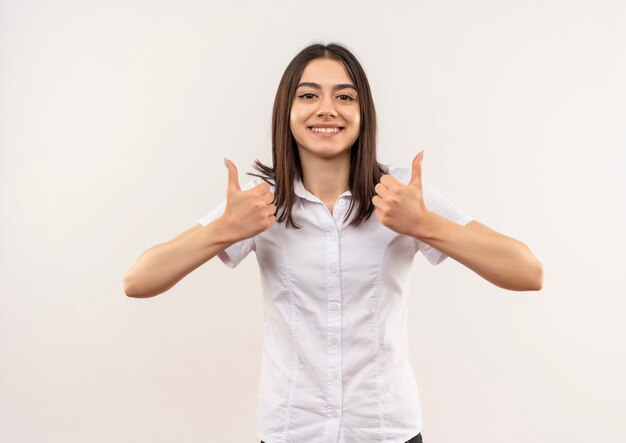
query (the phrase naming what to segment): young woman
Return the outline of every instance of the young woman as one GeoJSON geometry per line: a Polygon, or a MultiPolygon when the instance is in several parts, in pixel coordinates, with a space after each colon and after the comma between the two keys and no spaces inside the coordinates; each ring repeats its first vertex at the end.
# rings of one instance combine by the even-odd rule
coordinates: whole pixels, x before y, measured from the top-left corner
{"type": "Polygon", "coordinates": [[[261,274],[264,318],[264,342],[257,411],[257,434],[265,443],[292,442],[422,442],[421,404],[408,356],[407,313],[411,267],[415,254],[420,251],[433,266],[450,256],[499,287],[512,290],[539,290],[542,286],[542,266],[525,244],[494,231],[470,217],[422,179],[423,151],[417,154],[410,167],[387,167],[376,162],[376,113],[365,71],[351,52],[339,44],[314,44],[302,50],[286,68],[276,94],[272,123],[272,167],[256,161],[257,174],[241,188],[235,164],[225,159],[228,174],[227,199],[184,233],[143,253],[124,278],[126,294],[133,297],[149,297],[166,291],[186,275],[216,255],[230,268],[237,266],[251,251],[255,251],[261,274]]]}

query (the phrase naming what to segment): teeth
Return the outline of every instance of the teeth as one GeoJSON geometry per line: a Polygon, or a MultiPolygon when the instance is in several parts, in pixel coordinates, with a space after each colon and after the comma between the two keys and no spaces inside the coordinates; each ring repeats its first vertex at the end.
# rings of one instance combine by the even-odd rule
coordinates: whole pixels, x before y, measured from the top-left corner
{"type": "Polygon", "coordinates": [[[314,132],[327,133],[334,133],[339,132],[340,129],[338,128],[322,128],[314,127],[310,129],[314,132]]]}

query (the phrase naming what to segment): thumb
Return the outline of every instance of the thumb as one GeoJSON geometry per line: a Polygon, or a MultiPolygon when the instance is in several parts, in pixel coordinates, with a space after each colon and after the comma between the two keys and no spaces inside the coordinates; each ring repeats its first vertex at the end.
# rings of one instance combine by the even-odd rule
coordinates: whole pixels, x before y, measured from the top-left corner
{"type": "Polygon", "coordinates": [[[412,163],[412,169],[411,178],[408,185],[422,189],[422,163],[424,152],[422,149],[415,157],[412,163]]]}
{"type": "Polygon", "coordinates": [[[224,162],[228,170],[228,179],[227,192],[227,197],[241,190],[238,178],[238,171],[235,165],[228,159],[224,158],[224,162]]]}

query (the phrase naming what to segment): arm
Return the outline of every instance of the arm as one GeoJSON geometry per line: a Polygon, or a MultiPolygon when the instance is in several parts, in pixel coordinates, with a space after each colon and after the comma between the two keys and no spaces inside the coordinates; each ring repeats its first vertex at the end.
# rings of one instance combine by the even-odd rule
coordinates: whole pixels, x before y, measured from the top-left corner
{"type": "Polygon", "coordinates": [[[226,203],[222,215],[206,225],[197,224],[170,241],[151,247],[142,254],[124,276],[124,291],[129,297],[143,298],[155,296],[168,290],[188,274],[230,246],[242,240],[253,237],[271,227],[276,221],[276,207],[272,202],[274,197],[269,184],[263,182],[243,192],[239,183],[237,169],[233,163],[224,159],[228,172],[228,183],[226,203]]]}
{"type": "Polygon", "coordinates": [[[499,233],[474,220],[463,226],[450,221],[430,211],[424,222],[417,226],[420,230],[411,235],[419,240],[430,245],[464,265],[495,285],[505,289],[520,291],[539,290],[543,287],[543,266],[524,243],[499,233]]]}
{"type": "Polygon", "coordinates": [[[382,175],[380,182],[374,187],[377,194],[372,199],[377,217],[382,224],[401,234],[409,235],[451,257],[477,273],[490,282],[505,289],[522,291],[529,290],[540,290],[543,285],[543,267],[527,246],[519,241],[501,234],[474,220],[463,226],[427,209],[424,199],[422,175],[423,150],[413,160],[410,180],[404,185],[391,175],[382,175]]]}
{"type": "Polygon", "coordinates": [[[156,245],[143,252],[124,276],[124,292],[130,297],[143,298],[155,296],[168,290],[184,277],[197,268],[237,241],[222,216],[205,226],[197,224],[170,241],[156,245]]]}

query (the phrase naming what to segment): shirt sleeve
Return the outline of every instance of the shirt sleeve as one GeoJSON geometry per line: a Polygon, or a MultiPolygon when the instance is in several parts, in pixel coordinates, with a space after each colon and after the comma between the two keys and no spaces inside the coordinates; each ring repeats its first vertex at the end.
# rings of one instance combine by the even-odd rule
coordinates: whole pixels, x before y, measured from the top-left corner
{"type": "MultiPolygon", "coordinates": [[[[423,191],[426,208],[430,211],[453,222],[462,225],[464,225],[474,219],[470,215],[458,207],[450,201],[430,184],[426,181],[423,181],[423,191]]],[[[449,256],[422,241],[415,239],[416,245],[419,250],[433,266],[438,265],[449,256]]]]}
{"type": "MultiPolygon", "coordinates": [[[[235,268],[251,251],[256,250],[255,236],[240,241],[234,244],[222,251],[218,253],[218,256],[225,265],[230,268],[235,268]]],[[[223,202],[207,214],[200,218],[197,222],[203,226],[207,225],[222,215],[225,209],[226,203],[226,199],[223,202]]],[[[254,178],[241,187],[242,190],[246,190],[251,188],[262,181],[260,178],[254,178]]]]}

